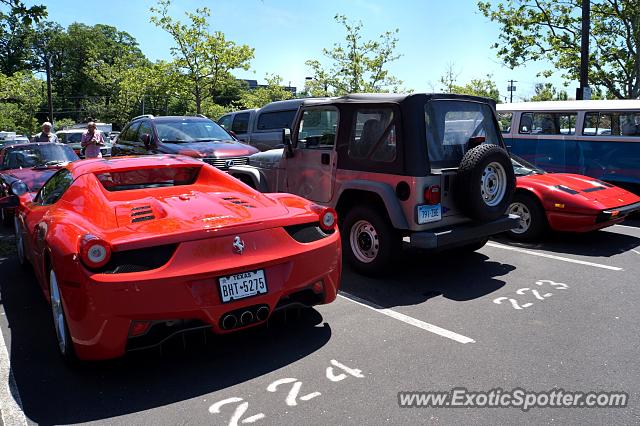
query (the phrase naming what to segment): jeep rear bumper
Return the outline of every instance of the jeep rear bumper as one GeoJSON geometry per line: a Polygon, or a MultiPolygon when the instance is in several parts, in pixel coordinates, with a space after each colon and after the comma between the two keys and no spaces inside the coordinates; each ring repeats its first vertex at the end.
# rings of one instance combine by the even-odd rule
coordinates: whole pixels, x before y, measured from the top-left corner
{"type": "Polygon", "coordinates": [[[510,214],[502,217],[494,221],[482,223],[472,222],[451,227],[447,227],[426,231],[412,233],[410,237],[410,243],[411,247],[426,249],[430,249],[451,248],[472,243],[509,230],[518,226],[520,217],[510,214]]]}

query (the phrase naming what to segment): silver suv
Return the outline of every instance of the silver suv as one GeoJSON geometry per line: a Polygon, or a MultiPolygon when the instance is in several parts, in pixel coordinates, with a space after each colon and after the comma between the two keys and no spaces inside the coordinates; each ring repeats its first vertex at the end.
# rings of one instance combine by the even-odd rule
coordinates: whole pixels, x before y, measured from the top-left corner
{"type": "Polygon", "coordinates": [[[307,100],[299,108],[291,130],[285,129],[281,140],[285,148],[258,153],[250,157],[248,166],[231,167],[230,173],[247,184],[264,192],[290,192],[336,209],[340,218],[344,255],[354,268],[365,274],[377,274],[384,270],[401,250],[403,239],[414,247],[425,249],[451,249],[476,250],[484,245],[490,236],[517,227],[519,217],[505,214],[515,188],[515,176],[495,117],[493,101],[472,96],[421,94],[402,95],[386,94],[359,94],[336,98],[307,100]]]}

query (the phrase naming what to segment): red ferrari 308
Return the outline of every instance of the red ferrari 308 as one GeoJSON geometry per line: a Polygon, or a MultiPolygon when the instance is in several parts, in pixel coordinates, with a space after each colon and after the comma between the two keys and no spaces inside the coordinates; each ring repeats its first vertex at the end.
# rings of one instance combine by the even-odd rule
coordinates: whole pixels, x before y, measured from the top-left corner
{"type": "Polygon", "coordinates": [[[547,173],[517,156],[511,155],[517,182],[516,192],[508,211],[521,217],[519,226],[509,231],[510,237],[523,241],[536,239],[548,229],[567,232],[588,232],[607,227],[622,221],[630,214],[640,210],[640,197],[619,187],[586,176],[562,173],[547,173]]]}
{"type": "Polygon", "coordinates": [[[0,202],[4,207],[16,206],[16,241],[20,263],[30,262],[46,297],[50,302],[59,349],[65,358],[104,359],[121,356],[127,351],[158,345],[174,334],[199,328],[226,333],[264,323],[274,311],[292,305],[312,305],[328,303],[335,299],[341,276],[341,248],[334,210],[315,205],[302,198],[288,194],[261,194],[206,163],[180,156],[151,156],[147,157],[86,160],[69,164],[53,175],[38,192],[5,197],[0,202]]]}

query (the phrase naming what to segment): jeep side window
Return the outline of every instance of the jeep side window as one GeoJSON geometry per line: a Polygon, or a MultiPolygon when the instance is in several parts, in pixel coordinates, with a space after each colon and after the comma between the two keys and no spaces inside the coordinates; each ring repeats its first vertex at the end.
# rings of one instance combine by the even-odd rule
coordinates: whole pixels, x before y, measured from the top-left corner
{"type": "Polygon", "coordinates": [[[297,140],[297,148],[304,149],[332,149],[335,144],[336,134],[338,119],[338,111],[332,108],[312,108],[304,111],[299,126],[297,140]]]}
{"type": "Polygon", "coordinates": [[[356,117],[349,142],[348,155],[354,159],[379,161],[384,162],[394,162],[396,155],[396,130],[393,111],[391,108],[379,108],[375,109],[364,109],[357,111],[356,117]]]}

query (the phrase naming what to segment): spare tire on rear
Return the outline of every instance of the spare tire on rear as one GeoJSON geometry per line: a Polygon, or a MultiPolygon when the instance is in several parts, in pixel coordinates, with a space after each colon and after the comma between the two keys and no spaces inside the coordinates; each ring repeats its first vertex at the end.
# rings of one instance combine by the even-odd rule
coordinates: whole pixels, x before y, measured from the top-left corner
{"type": "Polygon", "coordinates": [[[513,167],[508,152],[499,146],[491,144],[482,144],[466,152],[461,161],[455,181],[454,196],[457,206],[464,214],[477,221],[485,222],[495,220],[504,215],[511,201],[515,188],[516,182],[513,167]]]}

